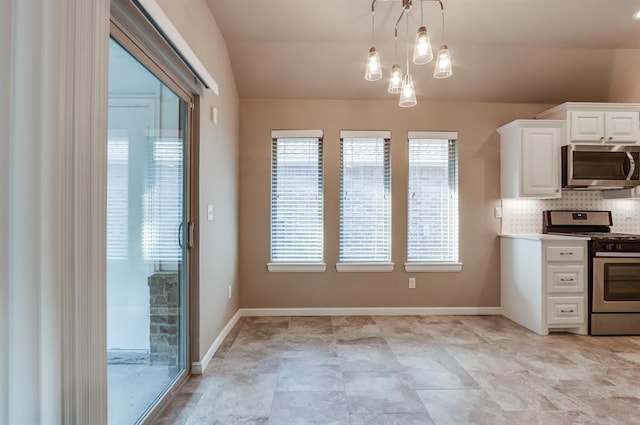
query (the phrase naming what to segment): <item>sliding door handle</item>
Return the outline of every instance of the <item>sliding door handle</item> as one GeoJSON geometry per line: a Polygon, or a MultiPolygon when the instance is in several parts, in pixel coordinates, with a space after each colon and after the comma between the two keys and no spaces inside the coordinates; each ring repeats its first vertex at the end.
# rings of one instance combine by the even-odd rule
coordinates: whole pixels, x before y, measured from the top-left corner
{"type": "Polygon", "coordinates": [[[189,249],[193,248],[194,242],[194,230],[195,226],[194,222],[189,222],[188,225],[187,244],[187,248],[189,249]]]}

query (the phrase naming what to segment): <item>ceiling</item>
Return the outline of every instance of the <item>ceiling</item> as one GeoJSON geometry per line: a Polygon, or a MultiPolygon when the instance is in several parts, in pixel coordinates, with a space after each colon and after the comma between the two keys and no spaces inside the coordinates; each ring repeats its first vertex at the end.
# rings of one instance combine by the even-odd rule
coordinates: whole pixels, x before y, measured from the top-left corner
{"type": "MultiPolygon", "coordinates": [[[[432,77],[434,62],[420,66],[410,65],[419,100],[438,100],[539,103],[560,103],[566,101],[607,101],[618,73],[628,74],[640,58],[640,22],[632,19],[633,13],[640,8],[640,0],[443,0],[446,20],[446,41],[451,51],[454,75],[441,81],[432,77]]],[[[380,52],[384,73],[382,81],[370,82],[364,80],[364,64],[371,42],[371,0],[206,0],[227,43],[239,92],[242,98],[352,99],[393,99],[397,96],[386,93],[387,75],[394,61],[393,28],[401,10],[401,1],[378,0],[376,4],[376,46],[380,52]]],[[[440,7],[433,1],[424,1],[424,23],[430,32],[434,50],[442,43],[440,7]]],[[[420,1],[415,0],[410,15],[409,36],[412,44],[420,21],[420,1]]],[[[406,26],[403,19],[399,32],[398,61],[405,69],[406,26]]]]}

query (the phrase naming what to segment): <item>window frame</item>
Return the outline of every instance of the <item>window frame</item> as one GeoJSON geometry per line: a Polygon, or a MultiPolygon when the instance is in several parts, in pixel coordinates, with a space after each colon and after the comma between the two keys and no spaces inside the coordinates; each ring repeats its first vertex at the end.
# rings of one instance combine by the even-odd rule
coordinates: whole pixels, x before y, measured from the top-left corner
{"type": "Polygon", "coordinates": [[[459,190],[459,141],[458,132],[409,131],[407,139],[407,246],[407,260],[404,265],[405,272],[417,273],[428,272],[458,272],[462,271],[463,264],[460,260],[460,243],[459,190]],[[457,259],[454,261],[443,261],[409,260],[409,243],[410,201],[411,197],[410,190],[410,180],[411,164],[410,151],[409,147],[412,140],[424,140],[426,139],[446,140],[454,142],[454,154],[456,197],[455,204],[457,209],[455,218],[456,236],[456,255],[457,259]]]}
{"type": "Polygon", "coordinates": [[[267,266],[268,272],[287,273],[320,273],[326,271],[326,262],[324,262],[325,249],[324,242],[324,146],[323,142],[324,134],[323,130],[272,130],[270,147],[271,151],[270,188],[270,229],[269,236],[270,240],[269,259],[267,266]],[[318,147],[318,166],[321,179],[319,182],[320,186],[319,191],[321,195],[320,208],[321,206],[322,242],[322,261],[317,261],[308,260],[304,261],[273,261],[273,216],[274,212],[273,197],[274,173],[273,166],[274,162],[273,151],[273,145],[280,139],[285,139],[287,138],[295,139],[310,138],[317,139],[318,147]]]}
{"type": "Polygon", "coordinates": [[[391,131],[367,130],[360,131],[356,130],[340,130],[340,168],[339,215],[338,254],[339,258],[336,267],[336,272],[352,272],[356,273],[367,272],[376,273],[380,272],[384,273],[393,272],[396,267],[392,260],[393,256],[393,240],[392,231],[393,223],[392,214],[393,210],[392,205],[392,169],[391,146],[391,131]],[[386,192],[388,195],[387,203],[388,211],[388,253],[388,259],[380,261],[373,260],[355,261],[351,261],[341,258],[342,253],[343,233],[343,226],[342,213],[343,215],[344,166],[343,145],[345,139],[384,139],[384,158],[386,162],[383,166],[386,168],[385,173],[388,177],[388,181],[384,182],[386,192]]]}

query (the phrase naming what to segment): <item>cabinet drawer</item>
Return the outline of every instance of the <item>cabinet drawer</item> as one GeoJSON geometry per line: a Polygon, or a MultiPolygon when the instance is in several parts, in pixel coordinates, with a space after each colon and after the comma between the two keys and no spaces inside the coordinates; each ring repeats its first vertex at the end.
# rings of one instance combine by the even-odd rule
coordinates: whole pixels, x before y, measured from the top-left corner
{"type": "Polygon", "coordinates": [[[584,320],[585,297],[547,297],[547,324],[552,325],[577,324],[582,324],[584,320]]]}
{"type": "Polygon", "coordinates": [[[584,247],[570,247],[550,246],[552,247],[547,247],[546,256],[547,261],[558,261],[567,262],[584,261],[584,247]]]}
{"type": "Polygon", "coordinates": [[[566,265],[558,266],[553,265],[551,266],[547,266],[546,280],[547,284],[547,292],[552,293],[583,293],[585,289],[584,280],[584,266],[564,266],[566,265]]]}

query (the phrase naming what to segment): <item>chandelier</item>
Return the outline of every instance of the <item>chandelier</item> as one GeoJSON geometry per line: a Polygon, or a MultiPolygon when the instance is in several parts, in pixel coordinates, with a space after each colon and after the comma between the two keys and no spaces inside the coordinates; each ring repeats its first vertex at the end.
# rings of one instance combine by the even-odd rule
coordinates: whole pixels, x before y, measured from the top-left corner
{"type": "MultiPolygon", "coordinates": [[[[402,0],[402,10],[396,22],[394,36],[395,53],[394,64],[391,69],[388,84],[388,93],[399,95],[399,107],[411,107],[417,104],[415,90],[410,70],[409,54],[410,50],[409,29],[409,17],[413,4],[413,0],[402,0]],[[403,77],[402,70],[398,62],[397,46],[398,42],[398,28],[404,16],[406,20],[406,69],[403,77]]],[[[412,61],[416,65],[420,66],[431,62],[434,57],[429,34],[423,22],[423,1],[430,1],[437,2],[440,6],[442,18],[442,44],[437,54],[433,77],[438,78],[447,78],[452,75],[451,58],[448,47],[444,42],[445,29],[444,22],[444,7],[441,0],[420,0],[420,8],[421,23],[415,38],[412,61]]],[[[373,0],[371,6],[372,25],[371,34],[371,47],[368,54],[365,70],[365,80],[370,81],[376,81],[382,79],[382,66],[379,53],[375,46],[375,4],[377,0],[373,0]]]]}

